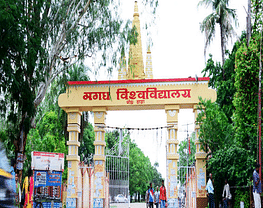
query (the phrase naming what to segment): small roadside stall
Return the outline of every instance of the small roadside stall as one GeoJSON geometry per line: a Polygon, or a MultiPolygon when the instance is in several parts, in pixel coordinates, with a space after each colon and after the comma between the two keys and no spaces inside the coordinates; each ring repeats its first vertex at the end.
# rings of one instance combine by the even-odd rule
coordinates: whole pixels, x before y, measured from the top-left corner
{"type": "Polygon", "coordinates": [[[31,166],[34,174],[34,191],[33,195],[34,203],[34,207],[53,208],[62,208],[62,174],[64,170],[64,153],[36,152],[31,152],[32,160],[31,166]]]}

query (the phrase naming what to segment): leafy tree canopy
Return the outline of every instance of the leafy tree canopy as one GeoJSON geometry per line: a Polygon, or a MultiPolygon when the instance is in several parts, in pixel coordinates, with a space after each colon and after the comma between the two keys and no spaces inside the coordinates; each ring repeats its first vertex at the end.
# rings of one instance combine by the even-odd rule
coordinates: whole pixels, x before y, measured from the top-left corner
{"type": "MultiPolygon", "coordinates": [[[[232,37],[235,33],[232,24],[233,21],[236,25],[237,23],[236,11],[233,9],[231,9],[227,6],[229,6],[229,0],[201,0],[198,5],[205,5],[207,8],[208,6],[212,8],[212,13],[207,16],[202,22],[200,25],[201,32],[205,32],[205,37],[206,39],[204,51],[206,55],[206,49],[208,45],[210,45],[215,35],[216,31],[216,25],[218,24],[220,27],[221,52],[222,58],[222,63],[224,66],[225,58],[226,46],[228,39],[232,37]]],[[[224,69],[222,67],[223,74],[223,78],[224,76],[224,69]]]]}
{"type": "MultiPolygon", "coordinates": [[[[15,153],[24,152],[28,133],[31,127],[36,125],[35,121],[36,113],[50,86],[57,76],[61,76],[66,73],[66,70],[76,62],[81,62],[86,58],[92,58],[97,61],[94,65],[95,69],[107,68],[109,72],[117,65],[117,61],[121,54],[127,47],[130,42],[135,43],[137,40],[137,35],[136,28],[131,28],[131,22],[124,21],[120,16],[120,1],[106,0],[99,0],[95,1],[85,0],[32,0],[26,1],[4,0],[0,0],[0,75],[0,94],[4,96],[0,98],[0,111],[4,118],[7,118],[8,137],[15,146],[15,153]]],[[[142,0],[143,4],[148,6],[154,14],[158,0],[142,0]]]]}
{"type": "MultiPolygon", "coordinates": [[[[208,76],[210,79],[209,83],[209,87],[216,89],[217,93],[217,98],[216,103],[218,103],[220,108],[221,108],[228,118],[229,122],[232,122],[232,118],[234,111],[233,101],[235,92],[236,92],[236,89],[234,85],[235,81],[235,59],[236,53],[241,44],[241,41],[236,41],[230,54],[227,50],[228,57],[225,61],[224,66],[224,75],[223,72],[222,67],[220,63],[218,62],[215,63],[212,58],[212,56],[210,53],[210,57],[207,62],[205,68],[202,72],[204,76],[208,76]]],[[[240,39],[244,41],[245,39],[245,34],[243,33],[240,39]]]]}
{"type": "Polygon", "coordinates": [[[217,103],[212,103],[211,100],[205,101],[200,98],[200,112],[197,118],[197,121],[200,125],[200,130],[199,139],[202,144],[202,148],[207,152],[212,155],[219,149],[228,149],[231,145],[233,141],[234,133],[233,125],[228,122],[228,119],[224,112],[220,108],[217,103]],[[209,149],[206,148],[209,147],[209,149]]]}
{"type": "Polygon", "coordinates": [[[236,141],[238,144],[251,152],[256,159],[257,145],[257,124],[258,94],[259,58],[259,52],[260,34],[256,33],[253,33],[248,48],[244,40],[237,52],[235,61],[236,67],[235,72],[236,70],[235,83],[236,91],[233,103],[236,110],[235,111],[234,118],[236,133],[235,132],[236,141]]]}

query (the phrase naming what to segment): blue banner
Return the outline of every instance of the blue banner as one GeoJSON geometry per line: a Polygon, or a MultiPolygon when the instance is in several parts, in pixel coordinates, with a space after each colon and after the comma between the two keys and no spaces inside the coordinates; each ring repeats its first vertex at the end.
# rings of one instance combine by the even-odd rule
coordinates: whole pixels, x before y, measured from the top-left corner
{"type": "Polygon", "coordinates": [[[35,171],[34,176],[34,186],[35,188],[47,186],[61,186],[62,182],[62,172],[60,171],[55,171],[51,172],[47,171],[35,171]]]}
{"type": "MultiPolygon", "coordinates": [[[[46,208],[52,208],[52,203],[50,202],[42,202],[43,207],[46,208]]],[[[55,202],[54,204],[53,202],[53,208],[62,208],[62,204],[60,201],[59,203],[55,202]]],[[[35,207],[39,208],[40,206],[36,204],[38,203],[34,202],[34,206],[32,207],[37,208],[35,207]]]]}

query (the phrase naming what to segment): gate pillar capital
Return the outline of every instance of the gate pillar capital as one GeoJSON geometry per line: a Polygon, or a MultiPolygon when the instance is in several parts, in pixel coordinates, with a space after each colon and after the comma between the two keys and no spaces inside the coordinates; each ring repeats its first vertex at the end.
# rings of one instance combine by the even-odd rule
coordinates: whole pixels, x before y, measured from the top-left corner
{"type": "Polygon", "coordinates": [[[179,105],[165,105],[165,109],[167,117],[167,123],[168,125],[173,124],[175,124],[177,128],[178,118],[179,109],[179,105]]]}
{"type": "Polygon", "coordinates": [[[95,107],[91,110],[94,112],[94,124],[105,124],[107,112],[106,109],[106,107],[95,107]]]}

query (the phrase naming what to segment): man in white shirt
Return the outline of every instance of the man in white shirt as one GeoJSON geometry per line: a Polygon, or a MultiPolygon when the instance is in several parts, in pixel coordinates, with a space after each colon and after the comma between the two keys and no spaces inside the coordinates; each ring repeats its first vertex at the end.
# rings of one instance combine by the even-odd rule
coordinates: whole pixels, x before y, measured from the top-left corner
{"type": "Polygon", "coordinates": [[[228,207],[228,203],[231,198],[230,189],[227,179],[225,179],[225,183],[222,196],[223,198],[224,208],[227,208],[228,207]]]}
{"type": "Polygon", "coordinates": [[[212,173],[209,174],[209,179],[206,186],[207,193],[209,200],[209,208],[215,208],[214,197],[214,189],[212,181],[212,173]]]}
{"type": "Polygon", "coordinates": [[[157,185],[155,195],[155,202],[154,202],[156,206],[156,208],[159,208],[159,197],[160,195],[159,188],[157,185]]]}

